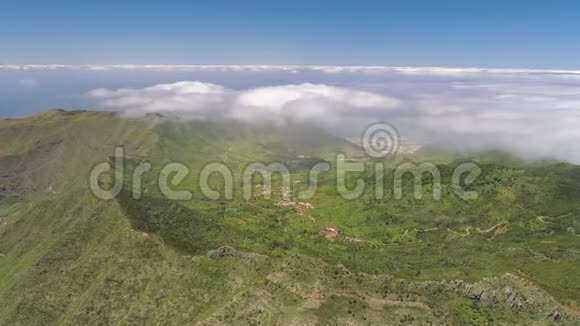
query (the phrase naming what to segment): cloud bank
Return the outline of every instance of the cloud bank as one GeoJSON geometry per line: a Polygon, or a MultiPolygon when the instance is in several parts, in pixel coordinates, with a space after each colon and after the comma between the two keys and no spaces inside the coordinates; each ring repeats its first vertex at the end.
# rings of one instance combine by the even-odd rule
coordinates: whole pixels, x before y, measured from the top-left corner
{"type": "Polygon", "coordinates": [[[61,64],[0,64],[0,70],[14,70],[18,71],[39,70],[63,70],[96,71],[139,71],[162,72],[259,72],[279,72],[296,73],[303,72],[340,73],[360,73],[418,75],[449,76],[487,76],[491,75],[518,76],[565,76],[580,77],[580,70],[534,69],[479,68],[422,67],[371,66],[343,66],[321,65],[170,65],[136,64],[99,65],[93,64],[75,65],[61,64]]]}
{"type": "Polygon", "coordinates": [[[232,108],[231,116],[236,118],[253,120],[271,117],[278,119],[286,119],[308,121],[312,121],[323,124],[333,124],[353,114],[367,115],[374,111],[380,112],[398,107],[399,103],[395,98],[360,90],[326,85],[305,83],[298,85],[289,85],[258,88],[241,92],[237,95],[232,108]]]}
{"type": "MultiPolygon", "coordinates": [[[[326,71],[320,73],[333,76],[316,83],[308,82],[312,75],[295,77],[297,83],[241,88],[226,87],[217,83],[194,81],[160,84],[145,88],[97,89],[90,92],[90,96],[103,108],[122,110],[131,115],[140,115],[150,112],[164,112],[199,119],[229,119],[283,121],[305,121],[318,124],[344,136],[359,135],[367,124],[377,121],[387,121],[397,127],[403,136],[425,143],[441,143],[466,148],[501,148],[534,158],[549,157],[580,163],[580,88],[580,78],[577,72],[510,70],[499,71],[440,68],[381,68],[378,74],[360,73],[361,69],[368,72],[376,68],[364,67],[354,72],[352,66],[349,71],[326,71]]],[[[288,66],[286,71],[297,68],[288,66]]]]}
{"type": "Polygon", "coordinates": [[[118,109],[124,110],[128,115],[137,116],[153,112],[187,113],[194,118],[203,118],[210,114],[212,109],[222,107],[228,96],[228,91],[222,86],[209,83],[184,81],[170,84],[160,84],[150,87],[140,89],[126,88],[111,90],[102,88],[93,90],[88,95],[99,100],[100,106],[107,108],[118,109]]]}
{"type": "Polygon", "coordinates": [[[138,116],[153,112],[178,114],[184,117],[196,119],[228,118],[232,119],[272,121],[278,123],[289,121],[313,122],[326,125],[339,124],[346,116],[354,114],[366,115],[372,112],[379,112],[399,107],[399,101],[391,97],[361,90],[327,85],[306,83],[293,85],[262,87],[239,91],[215,84],[196,81],[182,81],[170,84],[161,84],[140,89],[128,88],[114,90],[106,89],[96,89],[89,92],[90,96],[98,101],[100,107],[111,109],[121,109],[129,116],[138,116]]]}

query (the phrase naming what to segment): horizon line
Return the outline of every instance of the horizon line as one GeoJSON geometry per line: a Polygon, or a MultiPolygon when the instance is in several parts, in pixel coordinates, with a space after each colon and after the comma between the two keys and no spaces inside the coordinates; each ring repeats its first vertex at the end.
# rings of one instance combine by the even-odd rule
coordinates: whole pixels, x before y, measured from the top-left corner
{"type": "Polygon", "coordinates": [[[397,66],[375,65],[279,65],[257,64],[0,64],[0,70],[75,70],[98,71],[127,70],[162,71],[266,71],[284,71],[294,73],[302,71],[315,71],[331,73],[352,72],[391,72],[409,74],[419,73],[448,74],[532,74],[569,75],[580,75],[580,70],[564,69],[542,69],[520,68],[494,68],[427,66],[397,66]]]}

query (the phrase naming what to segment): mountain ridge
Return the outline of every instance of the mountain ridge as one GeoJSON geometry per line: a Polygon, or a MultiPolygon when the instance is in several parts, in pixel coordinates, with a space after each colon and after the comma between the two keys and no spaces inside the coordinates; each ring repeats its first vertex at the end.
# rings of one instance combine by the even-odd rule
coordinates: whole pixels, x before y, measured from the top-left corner
{"type": "MultiPolygon", "coordinates": [[[[580,287],[575,271],[579,266],[580,206],[575,199],[580,193],[580,167],[562,163],[532,164],[500,164],[496,158],[482,162],[482,176],[472,185],[480,194],[479,199],[469,203],[454,196],[451,185],[444,183],[442,200],[433,200],[427,183],[422,200],[412,197],[412,179],[404,179],[404,197],[397,201],[387,186],[384,199],[374,198],[376,161],[363,159],[360,149],[339,138],[307,126],[274,127],[237,122],[193,121],[178,123],[151,117],[140,119],[118,117],[114,112],[51,112],[47,114],[0,121],[0,190],[0,324],[153,324],[157,323],[244,324],[336,323],[379,324],[389,319],[395,324],[475,324],[499,322],[517,324],[576,324],[580,287]],[[321,174],[317,195],[308,200],[313,208],[277,207],[282,192],[279,178],[273,177],[274,197],[266,200],[257,190],[245,201],[236,182],[233,200],[211,200],[200,195],[196,173],[207,163],[219,161],[231,166],[236,181],[250,162],[291,162],[315,158],[330,163],[337,152],[345,152],[367,167],[367,172],[353,175],[367,182],[369,191],[356,200],[346,200],[337,195],[335,173],[321,174]],[[126,177],[142,160],[152,163],[152,170],[144,175],[143,185],[154,185],[165,162],[183,162],[191,172],[177,188],[192,190],[192,200],[174,201],[164,197],[155,186],[144,187],[141,199],[132,198],[132,178],[126,180],[120,196],[108,201],[97,199],[88,188],[88,174],[97,163],[111,161],[116,146],[124,145],[126,177]],[[222,258],[208,253],[227,245],[241,254],[222,258]]],[[[309,164],[298,164],[292,171],[293,197],[307,186],[309,164]]],[[[461,160],[437,163],[445,179],[461,160]]],[[[384,166],[385,185],[392,184],[394,166],[384,166]]],[[[413,162],[424,162],[428,157],[408,157],[413,162]]],[[[217,190],[223,185],[219,180],[210,179],[217,190]]]]}

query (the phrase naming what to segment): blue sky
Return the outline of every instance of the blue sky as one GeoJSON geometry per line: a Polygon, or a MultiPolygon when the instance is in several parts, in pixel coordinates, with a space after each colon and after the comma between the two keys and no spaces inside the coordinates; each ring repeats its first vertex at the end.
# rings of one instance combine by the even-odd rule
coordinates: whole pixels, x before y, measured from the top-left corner
{"type": "Polygon", "coordinates": [[[3,0],[0,15],[0,63],[17,63],[110,64],[121,63],[192,64],[296,64],[422,66],[579,69],[580,2],[574,1],[287,1],[125,1],[21,1],[3,0]]]}
{"type": "Polygon", "coordinates": [[[119,111],[123,115],[139,116],[151,112],[174,114],[183,119],[228,119],[281,121],[294,120],[318,124],[341,136],[356,135],[370,122],[387,121],[396,126],[405,138],[464,147],[508,149],[529,157],[550,157],[580,163],[580,91],[580,2],[566,1],[374,1],[169,1],[26,1],[0,0],[0,119],[27,115],[53,108],[119,111]]]}

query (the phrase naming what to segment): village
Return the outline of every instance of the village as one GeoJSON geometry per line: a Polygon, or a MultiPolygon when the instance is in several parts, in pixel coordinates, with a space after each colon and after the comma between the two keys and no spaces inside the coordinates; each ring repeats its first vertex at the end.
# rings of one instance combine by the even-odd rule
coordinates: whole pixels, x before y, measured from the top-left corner
{"type": "MultiPolygon", "coordinates": [[[[299,201],[293,198],[289,188],[282,186],[277,192],[282,199],[278,201],[274,205],[280,208],[292,207],[296,209],[297,215],[303,220],[309,220],[318,225],[320,225],[317,219],[311,215],[305,216],[305,210],[314,209],[314,205],[310,203],[299,201]]],[[[322,237],[331,242],[339,241],[343,241],[355,243],[362,243],[366,242],[365,240],[340,234],[339,228],[333,227],[326,227],[325,229],[312,236],[312,239],[316,239],[322,237]]],[[[265,196],[270,195],[275,192],[268,189],[262,185],[257,185],[256,188],[261,190],[261,194],[265,196]]]]}

